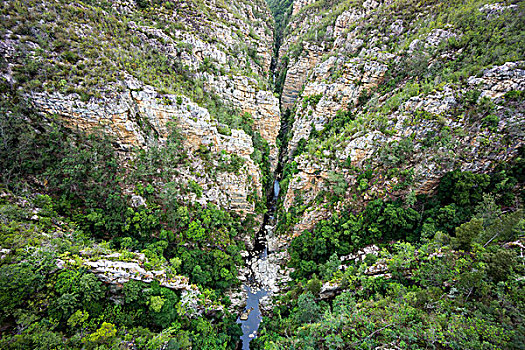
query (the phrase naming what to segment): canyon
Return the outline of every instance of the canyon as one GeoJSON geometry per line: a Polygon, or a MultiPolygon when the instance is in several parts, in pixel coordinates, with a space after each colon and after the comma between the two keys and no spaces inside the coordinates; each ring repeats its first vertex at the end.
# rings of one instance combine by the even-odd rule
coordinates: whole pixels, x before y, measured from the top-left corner
{"type": "MultiPolygon", "coordinates": [[[[315,273],[299,283],[296,268],[291,266],[294,242],[332,219],[360,213],[378,201],[401,203],[404,209],[422,210],[418,200],[436,195],[444,175],[456,171],[490,175],[520,158],[525,138],[525,61],[519,39],[508,39],[501,49],[474,47],[482,41],[471,27],[489,25],[499,28],[511,18],[523,18],[523,4],[511,1],[494,2],[476,1],[447,7],[436,1],[423,2],[382,0],[336,1],[322,0],[268,1],[131,1],[32,1],[2,4],[0,83],[4,100],[17,101],[33,114],[22,118],[41,136],[58,125],[71,134],[101,133],[108,137],[118,160],[119,173],[126,177],[144,162],[155,168],[155,150],[170,149],[177,154],[177,161],[167,164],[168,175],[159,167],[136,181],[116,181],[136,218],[140,211],[161,217],[152,232],[136,234],[136,251],[126,247],[119,232],[107,229],[88,247],[55,259],[57,270],[86,269],[110,288],[118,305],[129,281],[153,283],[179,294],[178,313],[194,320],[229,312],[242,327],[242,349],[249,349],[251,340],[257,338],[260,321],[272,322],[283,299],[310,285],[319,282],[318,301],[331,301],[348,287],[341,279],[319,281],[315,273]],[[224,264],[217,280],[231,280],[226,287],[212,288],[204,268],[180,252],[190,249],[206,252],[219,262],[232,258],[234,269],[224,264]],[[233,222],[230,226],[212,228],[214,219],[233,222]],[[172,220],[182,223],[170,227],[164,213],[174,213],[172,220]],[[166,241],[156,257],[153,244],[166,241]]],[[[336,269],[344,272],[353,263],[375,260],[362,274],[382,278],[393,277],[377,244],[387,244],[386,239],[363,246],[354,245],[352,254],[335,254],[336,269]]],[[[0,193],[6,202],[32,212],[28,220],[37,225],[45,220],[41,209],[7,190],[0,193]]],[[[48,181],[31,174],[28,181],[38,187],[33,192],[59,197],[48,181]]],[[[38,238],[47,241],[69,237],[55,232],[38,238]]],[[[503,207],[519,211],[520,198],[503,207]]],[[[523,184],[518,180],[514,187],[497,184],[517,193],[523,184]]],[[[16,249],[1,246],[3,255],[15,254],[16,249]]],[[[2,113],[13,116],[17,107],[2,108],[2,113]]],[[[66,204],[60,215],[66,215],[72,204],[66,204]]],[[[82,204],[72,217],[85,210],[82,204]]],[[[67,230],[73,231],[74,224],[67,222],[67,230]]],[[[132,232],[129,222],[123,232],[132,232]]]]}

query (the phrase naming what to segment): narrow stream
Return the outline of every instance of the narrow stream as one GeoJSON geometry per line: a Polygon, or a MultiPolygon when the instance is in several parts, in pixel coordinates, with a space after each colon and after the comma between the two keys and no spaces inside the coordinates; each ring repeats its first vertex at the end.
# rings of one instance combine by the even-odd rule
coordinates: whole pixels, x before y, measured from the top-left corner
{"type": "Polygon", "coordinates": [[[273,188],[273,195],[268,202],[269,211],[265,214],[263,224],[256,238],[254,249],[250,252],[247,259],[247,263],[250,272],[246,282],[244,283],[243,288],[247,294],[246,307],[237,320],[241,327],[243,334],[241,337],[242,346],[242,350],[250,350],[250,341],[256,337],[258,328],[262,320],[262,316],[260,308],[260,303],[261,299],[267,296],[268,292],[262,285],[258,279],[258,275],[252,268],[258,263],[264,262],[268,257],[267,241],[268,227],[273,227],[275,224],[274,214],[280,189],[279,182],[275,180],[273,188]]]}
{"type": "MultiPolygon", "coordinates": [[[[290,112],[287,110],[285,114],[281,113],[281,124],[278,135],[278,138],[281,142],[277,164],[274,174],[273,195],[267,196],[267,206],[268,210],[264,217],[262,226],[256,237],[254,248],[249,254],[246,262],[249,268],[249,272],[246,281],[242,287],[247,294],[246,307],[237,320],[241,327],[243,333],[238,349],[249,350],[251,340],[256,338],[258,329],[262,319],[262,314],[260,308],[262,298],[270,297],[276,288],[275,284],[269,283],[262,283],[272,266],[278,269],[278,266],[268,258],[268,237],[273,236],[276,225],[276,221],[275,214],[280,191],[280,184],[285,156],[287,151],[287,136],[289,125],[289,120],[290,112]]],[[[271,60],[270,70],[275,93],[275,87],[277,74],[278,58],[280,44],[279,36],[274,34],[274,40],[277,39],[274,43],[274,54],[271,60]]]]}
{"type": "MultiPolygon", "coordinates": [[[[267,290],[257,285],[256,281],[250,281],[242,285],[247,294],[246,306],[244,311],[240,316],[237,321],[241,326],[243,334],[241,337],[242,347],[243,350],[249,350],[250,348],[249,342],[256,337],[257,331],[262,320],[261,312],[259,307],[261,298],[265,297],[268,293],[267,290]]],[[[265,259],[266,251],[261,255],[261,259],[265,259]]]]}

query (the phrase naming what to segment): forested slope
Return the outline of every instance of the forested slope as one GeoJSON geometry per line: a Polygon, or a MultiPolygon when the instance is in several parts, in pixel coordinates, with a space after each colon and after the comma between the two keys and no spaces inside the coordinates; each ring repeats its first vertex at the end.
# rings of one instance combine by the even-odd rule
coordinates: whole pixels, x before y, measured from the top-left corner
{"type": "Polygon", "coordinates": [[[287,145],[283,163],[277,234],[287,242],[288,265],[294,269],[288,291],[277,300],[271,317],[265,318],[262,335],[255,341],[259,348],[271,349],[424,348],[453,349],[521,348],[523,341],[523,216],[524,98],[524,3],[517,1],[294,1],[280,50],[276,88],[281,92],[282,123],[288,124],[288,131],[281,143],[287,145]]]}

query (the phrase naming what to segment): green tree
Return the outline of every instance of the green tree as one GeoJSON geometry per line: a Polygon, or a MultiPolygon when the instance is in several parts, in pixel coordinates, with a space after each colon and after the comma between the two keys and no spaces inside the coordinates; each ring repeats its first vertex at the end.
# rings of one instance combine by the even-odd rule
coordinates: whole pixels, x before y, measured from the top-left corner
{"type": "Polygon", "coordinates": [[[444,175],[438,188],[438,197],[442,203],[446,204],[453,202],[461,206],[473,206],[482,200],[482,196],[484,192],[490,184],[490,177],[486,174],[475,174],[471,172],[462,172],[459,170],[455,170],[444,175]]]}
{"type": "Polygon", "coordinates": [[[165,302],[165,301],[162,297],[158,296],[151,296],[147,304],[149,305],[150,309],[157,313],[159,313],[161,310],[165,302]]]}
{"type": "Polygon", "coordinates": [[[123,287],[124,299],[126,303],[131,304],[137,303],[141,301],[142,299],[142,284],[144,283],[134,280],[129,280],[128,282],[124,283],[123,287]]]}
{"type": "Polygon", "coordinates": [[[80,305],[79,299],[77,294],[68,293],[64,293],[57,298],[55,302],[55,309],[62,320],[68,320],[73,313],[80,305]]]}
{"type": "Polygon", "coordinates": [[[106,344],[110,342],[117,334],[117,330],[116,326],[112,324],[107,322],[103,322],[100,328],[93,333],[89,334],[84,340],[87,346],[93,347],[97,344],[106,344]]]}
{"type": "Polygon", "coordinates": [[[324,281],[325,280],[331,280],[336,273],[339,272],[339,267],[341,263],[337,254],[333,253],[330,258],[323,266],[320,270],[321,270],[321,275],[324,281]]]}
{"type": "Polygon", "coordinates": [[[328,180],[331,186],[331,188],[333,192],[336,196],[340,196],[344,195],[345,192],[348,187],[348,185],[343,174],[337,173],[333,171],[331,171],[328,175],[328,180]]]}
{"type": "Polygon", "coordinates": [[[306,286],[307,291],[308,291],[314,295],[314,296],[318,296],[321,290],[322,284],[322,283],[319,279],[315,273],[312,278],[312,279],[309,280],[306,286]]]}
{"type": "Polygon", "coordinates": [[[101,299],[104,295],[104,291],[101,283],[96,276],[90,273],[85,273],[80,279],[78,286],[81,292],[84,305],[88,306],[92,303],[101,299]]]}
{"type": "Polygon", "coordinates": [[[482,233],[483,229],[483,220],[475,218],[470,221],[456,228],[456,236],[453,238],[452,243],[454,247],[465,250],[470,250],[472,244],[475,239],[482,233]]]}
{"type": "Polygon", "coordinates": [[[38,273],[37,266],[33,266],[28,262],[24,262],[19,264],[7,264],[0,266],[0,321],[13,313],[15,309],[27,301],[31,295],[42,288],[46,277],[42,274],[38,273]]]}
{"type": "Polygon", "coordinates": [[[488,267],[487,274],[496,282],[498,282],[506,280],[511,272],[512,268],[516,262],[516,256],[514,251],[499,248],[494,252],[488,253],[486,259],[488,267]]]}
{"type": "Polygon", "coordinates": [[[295,317],[298,323],[308,323],[312,322],[316,320],[320,317],[320,308],[315,301],[314,295],[309,291],[299,296],[297,307],[297,309],[295,312],[295,317]]]}
{"type": "Polygon", "coordinates": [[[195,220],[190,223],[188,229],[186,233],[187,238],[193,241],[198,242],[202,241],[204,239],[206,231],[202,226],[202,224],[199,220],[195,220]]]}
{"type": "Polygon", "coordinates": [[[204,271],[203,270],[200,265],[196,265],[193,269],[192,274],[192,276],[196,283],[199,284],[203,285],[207,283],[209,281],[210,277],[208,272],[204,271]]]}

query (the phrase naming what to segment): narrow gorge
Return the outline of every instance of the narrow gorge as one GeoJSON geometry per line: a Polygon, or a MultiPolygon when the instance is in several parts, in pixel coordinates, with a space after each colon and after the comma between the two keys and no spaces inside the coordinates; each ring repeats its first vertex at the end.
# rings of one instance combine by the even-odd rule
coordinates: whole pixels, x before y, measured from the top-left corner
{"type": "MultiPolygon", "coordinates": [[[[242,287],[246,294],[246,300],[244,310],[237,321],[241,326],[243,333],[240,344],[243,350],[250,349],[249,343],[257,336],[258,329],[263,317],[263,311],[271,311],[271,298],[280,291],[279,285],[286,283],[289,279],[287,271],[282,269],[281,265],[283,261],[282,252],[286,247],[276,245],[275,229],[277,224],[276,212],[280,191],[280,182],[282,175],[284,156],[286,152],[288,126],[287,121],[280,118],[280,128],[277,139],[280,146],[278,152],[277,163],[272,174],[273,184],[267,189],[266,204],[267,211],[264,215],[263,221],[255,239],[253,250],[249,251],[246,260],[247,267],[241,271],[243,275],[240,279],[245,281],[242,287]],[[277,248],[282,254],[276,253],[277,248]]],[[[273,30],[274,34],[273,50],[274,54],[272,58],[269,73],[273,84],[275,84],[278,56],[283,27],[276,25],[273,30]]]]}
{"type": "Polygon", "coordinates": [[[0,349],[255,349],[521,349],[524,341],[525,158],[525,2],[518,0],[235,0],[8,0],[0,4],[0,349]]]}

